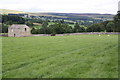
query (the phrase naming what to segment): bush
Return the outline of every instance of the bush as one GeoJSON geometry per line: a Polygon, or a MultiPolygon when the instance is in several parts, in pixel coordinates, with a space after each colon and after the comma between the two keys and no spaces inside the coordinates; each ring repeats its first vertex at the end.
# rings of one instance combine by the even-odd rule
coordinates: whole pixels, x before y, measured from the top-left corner
{"type": "Polygon", "coordinates": [[[8,25],[4,24],[1,25],[3,26],[0,26],[2,29],[0,29],[0,34],[1,32],[4,33],[8,33],[8,25]]]}

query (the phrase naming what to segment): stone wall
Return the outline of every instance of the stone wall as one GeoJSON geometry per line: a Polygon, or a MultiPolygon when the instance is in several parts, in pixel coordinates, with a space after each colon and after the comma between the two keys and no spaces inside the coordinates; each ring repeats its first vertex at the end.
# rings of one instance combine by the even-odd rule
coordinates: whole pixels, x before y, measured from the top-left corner
{"type": "MultiPolygon", "coordinates": [[[[63,36],[76,35],[99,35],[102,34],[100,35],[104,34],[108,35],[113,34],[120,34],[120,33],[116,32],[88,32],[84,33],[71,33],[61,34],[57,34],[54,36],[63,36]]],[[[33,34],[30,36],[51,36],[51,34],[33,34]]]]}

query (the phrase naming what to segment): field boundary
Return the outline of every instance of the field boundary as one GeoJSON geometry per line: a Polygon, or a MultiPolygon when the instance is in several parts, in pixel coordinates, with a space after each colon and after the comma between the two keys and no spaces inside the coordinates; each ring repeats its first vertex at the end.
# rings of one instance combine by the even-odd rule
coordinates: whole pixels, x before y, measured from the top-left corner
{"type": "MultiPolygon", "coordinates": [[[[55,34],[54,36],[64,36],[77,35],[101,35],[103,34],[106,35],[104,34],[109,35],[116,34],[116,35],[120,34],[119,32],[88,32],[84,33],[71,33],[59,34],[55,34]]],[[[53,36],[51,34],[32,34],[29,36],[53,36]]],[[[0,36],[7,37],[8,37],[8,34],[6,33],[1,33],[0,36]]]]}
{"type": "MultiPolygon", "coordinates": [[[[98,34],[96,35],[108,34],[106,35],[115,34],[120,34],[119,32],[88,32],[90,33],[86,32],[88,33],[71,33],[59,34],[54,35],[57,36],[62,36],[75,35],[82,35],[86,34],[89,35],[93,35],[94,33],[94,35],[98,34]]],[[[51,36],[51,34],[32,34],[32,36],[51,36]]]]}

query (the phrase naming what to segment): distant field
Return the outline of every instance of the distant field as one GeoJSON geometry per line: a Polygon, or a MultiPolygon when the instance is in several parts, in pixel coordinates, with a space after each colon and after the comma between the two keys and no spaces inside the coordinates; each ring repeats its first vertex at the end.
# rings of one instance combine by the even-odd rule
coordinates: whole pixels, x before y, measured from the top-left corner
{"type": "Polygon", "coordinates": [[[22,13],[26,13],[22,11],[12,10],[4,9],[0,9],[0,13],[3,14],[13,13],[15,14],[22,13]]]}
{"type": "Polygon", "coordinates": [[[54,22],[49,22],[48,25],[52,25],[56,23],[54,22]]]}
{"type": "Polygon", "coordinates": [[[39,29],[43,26],[39,25],[34,25],[33,27],[36,29],[39,29]]]}
{"type": "MultiPolygon", "coordinates": [[[[49,22],[48,25],[54,25],[56,23],[54,22],[49,22]]],[[[67,24],[70,26],[73,28],[74,28],[74,24],[67,24]]]]}
{"type": "Polygon", "coordinates": [[[118,78],[118,52],[118,36],[116,35],[109,35],[111,36],[103,35],[100,36],[96,35],[76,35],[74,36],[50,36],[30,37],[22,37],[18,38],[12,37],[3,37],[2,42],[3,40],[3,78],[118,78]]]}

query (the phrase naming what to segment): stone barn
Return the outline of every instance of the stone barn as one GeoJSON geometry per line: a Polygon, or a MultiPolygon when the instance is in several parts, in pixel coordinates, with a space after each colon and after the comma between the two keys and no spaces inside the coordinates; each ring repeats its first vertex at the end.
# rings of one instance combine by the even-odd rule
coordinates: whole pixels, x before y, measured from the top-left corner
{"type": "Polygon", "coordinates": [[[11,37],[19,37],[30,36],[31,35],[31,31],[29,27],[27,25],[19,24],[14,24],[8,28],[8,36],[11,37]]]}

